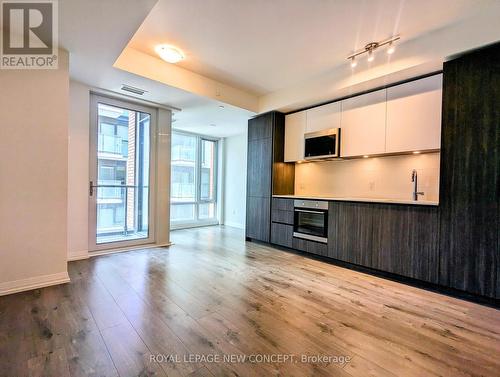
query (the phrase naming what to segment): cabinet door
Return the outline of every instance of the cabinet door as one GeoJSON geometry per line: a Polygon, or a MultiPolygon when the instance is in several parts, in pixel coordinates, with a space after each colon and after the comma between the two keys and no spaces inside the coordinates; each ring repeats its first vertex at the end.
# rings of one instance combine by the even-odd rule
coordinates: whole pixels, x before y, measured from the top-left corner
{"type": "Polygon", "coordinates": [[[360,265],[367,267],[371,267],[373,226],[371,205],[367,203],[329,202],[329,209],[328,236],[328,256],[337,259],[347,262],[360,265]]]}
{"type": "Polygon", "coordinates": [[[438,283],[438,233],[439,223],[437,207],[376,204],[372,206],[373,229],[373,246],[372,267],[380,270],[434,283],[438,283]]]}
{"type": "Polygon", "coordinates": [[[272,198],[272,204],[271,221],[279,223],[288,224],[293,225],[294,221],[294,199],[278,198],[272,198]]]}
{"type": "Polygon", "coordinates": [[[294,212],[292,211],[277,210],[273,208],[272,211],[271,216],[271,220],[274,222],[292,225],[294,224],[294,212]]]}
{"type": "Polygon", "coordinates": [[[499,236],[500,222],[499,214],[500,170],[500,128],[499,124],[500,46],[496,45],[478,50],[444,64],[443,105],[443,123],[440,179],[440,284],[472,293],[491,297],[500,296],[495,291],[497,284],[497,267],[500,262],[499,236]]]}
{"type": "Polygon", "coordinates": [[[341,123],[341,102],[339,101],[334,103],[328,104],[307,110],[306,125],[306,133],[324,130],[334,128],[339,128],[341,123]]]}
{"type": "Polygon", "coordinates": [[[273,210],[290,211],[294,212],[294,199],[284,198],[273,198],[272,202],[273,210]]]}
{"type": "Polygon", "coordinates": [[[369,155],[376,154],[380,154],[385,152],[386,101],[386,89],[351,98],[342,101],[341,132],[341,146],[340,153],[342,157],[369,155]]]}
{"type": "MultiPolygon", "coordinates": [[[[496,286],[494,290],[495,292],[495,298],[500,299],[500,256],[498,252],[497,255],[497,259],[495,260],[496,270],[496,286]]],[[[500,226],[498,227],[497,228],[497,250],[500,249],[500,226]]],[[[498,219],[500,219],[500,206],[498,206],[497,209],[498,214],[497,219],[497,224],[499,223],[498,219]]]]}
{"type": "Polygon", "coordinates": [[[250,196],[271,197],[271,183],[272,161],[272,140],[271,138],[248,141],[248,151],[247,166],[248,170],[247,175],[247,195],[250,196]]]}
{"type": "Polygon", "coordinates": [[[273,113],[267,113],[253,118],[248,121],[248,141],[258,140],[265,138],[272,138],[273,113]]]}
{"type": "Polygon", "coordinates": [[[256,240],[259,240],[265,242],[269,242],[270,238],[270,198],[254,197],[249,196],[247,199],[246,222],[246,237],[256,240]]]}
{"type": "Polygon", "coordinates": [[[440,149],[441,131],[442,89],[442,74],[437,75],[395,86],[387,89],[387,114],[386,137],[386,153],[401,152],[440,149]]]}
{"type": "Polygon", "coordinates": [[[327,244],[312,241],[293,237],[292,243],[292,247],[297,250],[303,251],[309,253],[322,256],[327,256],[327,244]]]}
{"type": "Polygon", "coordinates": [[[306,110],[285,116],[285,143],[284,162],[292,162],[299,161],[304,159],[304,136],[306,124],[306,110]]]}
{"type": "Polygon", "coordinates": [[[291,248],[293,247],[293,225],[287,225],[276,223],[271,223],[271,243],[291,248]]]}

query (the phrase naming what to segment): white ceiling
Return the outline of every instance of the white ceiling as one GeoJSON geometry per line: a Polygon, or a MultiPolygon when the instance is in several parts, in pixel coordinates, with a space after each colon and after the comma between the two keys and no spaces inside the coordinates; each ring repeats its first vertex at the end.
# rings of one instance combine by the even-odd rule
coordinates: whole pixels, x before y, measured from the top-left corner
{"type": "Polygon", "coordinates": [[[345,64],[348,53],[363,47],[367,42],[385,39],[395,34],[401,34],[403,41],[407,41],[471,16],[499,0],[330,0],[259,0],[245,1],[223,0],[159,0],[130,42],[129,47],[155,56],[154,47],[161,43],[170,43],[184,50],[186,58],[179,66],[259,95],[276,91],[324,74],[340,64],[345,64]]]}
{"type": "Polygon", "coordinates": [[[182,109],[174,115],[175,120],[174,127],[211,136],[223,137],[246,132],[247,121],[254,113],[218,102],[192,93],[114,68],[113,64],[155,4],[157,0],[59,0],[59,38],[61,47],[70,52],[70,75],[72,79],[93,87],[124,93],[120,90],[121,84],[129,84],[149,91],[143,96],[135,97],[182,109]],[[218,105],[225,105],[223,112],[218,105]],[[214,123],[217,127],[209,126],[214,123]]]}
{"type": "Polygon", "coordinates": [[[274,109],[291,110],[423,73],[437,68],[450,55],[500,40],[500,0],[254,0],[250,1],[222,0],[60,0],[60,40],[62,47],[70,51],[70,74],[73,79],[95,87],[120,92],[120,84],[129,84],[149,91],[142,98],[155,102],[181,108],[182,112],[176,113],[174,127],[215,136],[226,136],[245,132],[247,121],[254,113],[226,103],[238,104],[235,96],[248,94],[248,98],[258,104],[250,110],[266,111],[274,109]],[[384,39],[395,34],[402,34],[396,53],[390,57],[377,55],[374,64],[360,63],[354,72],[350,68],[345,56],[371,41],[384,39]],[[159,60],[153,49],[158,43],[171,43],[184,50],[187,59],[174,66],[159,60]],[[140,69],[115,68],[118,58],[127,51],[147,57],[140,69]],[[147,74],[154,65],[156,76],[147,74]],[[220,110],[221,100],[226,102],[224,111],[220,110]],[[195,82],[199,91],[192,89],[195,82]]]}
{"type": "Polygon", "coordinates": [[[188,103],[186,109],[180,112],[176,112],[173,117],[174,121],[173,128],[196,133],[218,137],[227,137],[245,133],[247,129],[248,120],[255,114],[251,112],[226,104],[222,104],[223,108],[220,108],[221,104],[216,101],[199,98],[188,103]]]}

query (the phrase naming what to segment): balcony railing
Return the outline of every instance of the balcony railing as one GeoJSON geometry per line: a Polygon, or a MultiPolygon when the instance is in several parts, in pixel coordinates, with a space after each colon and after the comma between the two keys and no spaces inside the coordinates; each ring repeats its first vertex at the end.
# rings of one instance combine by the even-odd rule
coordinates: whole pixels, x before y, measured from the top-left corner
{"type": "Polygon", "coordinates": [[[145,186],[102,184],[104,185],[91,186],[96,190],[97,210],[97,237],[114,234],[121,234],[127,236],[133,233],[144,232],[143,225],[137,217],[138,213],[142,216],[147,216],[149,199],[149,187],[145,186]],[[137,196],[142,193],[142,200],[137,196]]]}
{"type": "Polygon", "coordinates": [[[98,152],[117,154],[121,155],[126,156],[128,155],[128,151],[127,144],[123,143],[128,140],[123,140],[120,136],[99,134],[98,141],[98,152]]]}

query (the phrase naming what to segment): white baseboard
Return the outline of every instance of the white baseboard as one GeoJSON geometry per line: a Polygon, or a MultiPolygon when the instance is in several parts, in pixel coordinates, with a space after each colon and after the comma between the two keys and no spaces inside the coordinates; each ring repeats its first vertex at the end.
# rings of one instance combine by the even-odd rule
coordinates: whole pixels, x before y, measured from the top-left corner
{"type": "Polygon", "coordinates": [[[204,222],[202,221],[194,223],[185,223],[173,224],[170,229],[171,231],[176,230],[188,229],[193,228],[197,228],[209,226],[223,225],[218,222],[219,221],[215,221],[209,220],[211,221],[206,221],[204,222]]]}
{"type": "Polygon", "coordinates": [[[241,229],[245,229],[245,225],[240,223],[235,222],[231,222],[225,221],[223,225],[232,227],[241,229]]]}
{"type": "Polygon", "coordinates": [[[103,250],[95,251],[89,251],[91,252],[85,251],[76,253],[72,253],[68,254],[67,259],[68,262],[76,261],[80,260],[89,259],[93,257],[115,253],[137,250],[139,249],[154,248],[168,247],[172,245],[169,241],[168,243],[156,244],[149,244],[132,246],[121,248],[103,250]]]}
{"type": "Polygon", "coordinates": [[[69,253],[67,257],[67,261],[75,261],[79,260],[88,259],[89,258],[89,254],[88,251],[80,251],[82,252],[70,253],[69,253]]]}
{"type": "Polygon", "coordinates": [[[151,244],[138,245],[126,247],[113,249],[109,249],[89,252],[88,258],[90,258],[98,256],[111,254],[132,251],[144,249],[157,248],[169,247],[173,244],[169,242],[170,243],[155,244],[157,243],[151,244]]]}
{"type": "Polygon", "coordinates": [[[47,275],[6,282],[0,284],[0,296],[31,290],[60,284],[67,283],[70,281],[67,271],[63,272],[47,275]]]}

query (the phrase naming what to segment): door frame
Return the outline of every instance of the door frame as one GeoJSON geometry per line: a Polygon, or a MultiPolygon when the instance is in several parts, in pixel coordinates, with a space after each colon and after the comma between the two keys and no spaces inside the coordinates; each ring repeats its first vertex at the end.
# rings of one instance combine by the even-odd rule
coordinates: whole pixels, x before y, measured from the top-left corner
{"type": "Polygon", "coordinates": [[[133,246],[152,244],[156,242],[156,179],[157,129],[158,109],[129,101],[90,92],[90,121],[89,144],[89,199],[88,238],[89,252],[126,248],[133,246]],[[139,239],[109,242],[100,244],[97,244],[96,238],[97,222],[97,209],[96,194],[91,195],[91,191],[95,188],[97,180],[97,143],[98,121],[98,104],[100,103],[133,111],[146,113],[150,115],[150,143],[149,172],[148,237],[139,239]]]}

